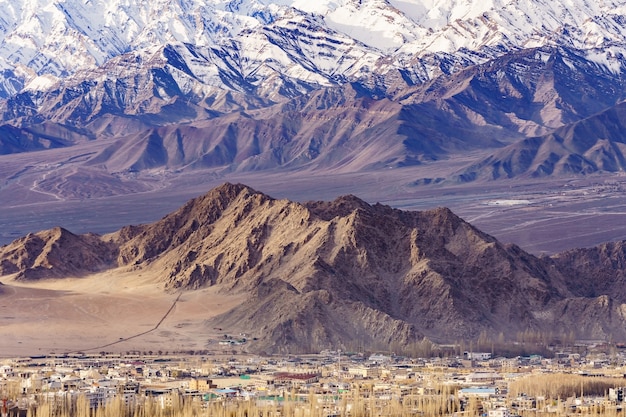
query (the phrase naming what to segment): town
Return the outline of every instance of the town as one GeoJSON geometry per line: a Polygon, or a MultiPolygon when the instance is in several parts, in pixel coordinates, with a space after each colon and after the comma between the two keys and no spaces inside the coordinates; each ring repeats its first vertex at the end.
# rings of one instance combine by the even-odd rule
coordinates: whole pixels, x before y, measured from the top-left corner
{"type": "Polygon", "coordinates": [[[621,413],[626,383],[626,349],[601,342],[585,342],[556,352],[549,358],[533,355],[508,358],[495,356],[491,353],[466,351],[456,356],[425,358],[412,358],[386,353],[357,353],[327,350],[318,354],[263,356],[223,351],[195,353],[185,352],[68,353],[5,359],[0,362],[0,391],[3,416],[109,416],[210,415],[247,416],[249,412],[264,416],[484,416],[488,417],[581,415],[617,415],[621,413]]]}

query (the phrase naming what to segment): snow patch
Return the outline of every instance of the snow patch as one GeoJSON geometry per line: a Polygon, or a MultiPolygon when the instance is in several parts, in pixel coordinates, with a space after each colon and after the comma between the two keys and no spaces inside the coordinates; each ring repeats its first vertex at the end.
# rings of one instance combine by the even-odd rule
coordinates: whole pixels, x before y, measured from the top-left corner
{"type": "Polygon", "coordinates": [[[57,77],[47,74],[45,75],[37,76],[25,85],[24,89],[28,91],[45,91],[50,89],[56,85],[59,80],[57,77]]]}
{"type": "Polygon", "coordinates": [[[620,50],[617,54],[610,50],[595,50],[593,51],[589,51],[586,56],[587,59],[607,69],[613,73],[617,74],[621,73],[624,69],[620,60],[615,57],[619,54],[623,54],[625,52],[620,50]]]}

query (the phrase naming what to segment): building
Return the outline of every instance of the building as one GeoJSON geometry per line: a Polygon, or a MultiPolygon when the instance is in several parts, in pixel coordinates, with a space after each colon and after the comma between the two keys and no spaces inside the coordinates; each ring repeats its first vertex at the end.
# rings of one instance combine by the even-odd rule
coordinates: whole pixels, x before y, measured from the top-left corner
{"type": "Polygon", "coordinates": [[[491,353],[483,352],[471,352],[465,351],[463,354],[464,359],[482,361],[491,359],[492,355],[491,353]]]}
{"type": "Polygon", "coordinates": [[[212,389],[217,388],[217,384],[213,384],[213,382],[211,379],[201,378],[194,378],[189,381],[189,389],[195,391],[206,392],[212,389]]]}
{"type": "Polygon", "coordinates": [[[360,366],[348,367],[348,374],[353,377],[362,378],[377,378],[380,376],[381,370],[379,367],[364,366],[360,366]]]}
{"type": "Polygon", "coordinates": [[[498,373],[494,372],[472,372],[466,376],[466,382],[472,384],[487,384],[491,383],[492,384],[496,382],[496,381],[500,381],[504,379],[502,375],[498,373]]]}
{"type": "Polygon", "coordinates": [[[498,407],[498,408],[490,410],[488,410],[488,417],[511,417],[511,414],[509,409],[505,407],[498,407]]]}
{"type": "Polygon", "coordinates": [[[459,399],[463,399],[472,397],[479,398],[487,398],[498,395],[500,393],[496,387],[473,387],[471,388],[463,388],[458,391],[458,395],[459,399]]]}
{"type": "Polygon", "coordinates": [[[302,385],[311,384],[319,381],[319,374],[315,373],[298,373],[282,372],[278,372],[273,375],[274,379],[274,383],[278,385],[282,384],[289,385],[302,385]]]}

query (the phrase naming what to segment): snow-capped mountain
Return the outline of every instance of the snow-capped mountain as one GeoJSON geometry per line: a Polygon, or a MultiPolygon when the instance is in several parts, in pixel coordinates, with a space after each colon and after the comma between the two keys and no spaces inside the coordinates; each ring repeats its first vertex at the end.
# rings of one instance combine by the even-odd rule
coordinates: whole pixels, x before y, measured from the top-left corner
{"type": "Polygon", "coordinates": [[[225,163],[235,170],[320,165],[353,169],[417,164],[446,157],[449,153],[469,149],[498,148],[529,136],[550,134],[553,130],[605,110],[625,99],[626,47],[626,0],[593,2],[585,0],[547,1],[494,0],[479,2],[464,0],[277,0],[161,0],[130,2],[126,0],[0,0],[0,121],[12,127],[7,153],[82,143],[89,139],[114,136],[118,141],[96,158],[100,165],[130,145],[146,152],[126,152],[111,165],[121,169],[136,169],[146,157],[151,168],[209,167],[225,163]],[[48,132],[62,132],[60,139],[48,132]],[[46,130],[35,128],[45,121],[46,130]],[[149,153],[158,147],[159,157],[149,153]]]}
{"type": "MultiPolygon", "coordinates": [[[[95,80],[116,79],[134,69],[128,62],[140,62],[139,70],[158,59],[167,59],[166,48],[177,50],[196,85],[245,90],[246,83],[263,84],[262,92],[271,96],[290,83],[319,86],[363,78],[373,73],[383,74],[395,68],[419,73],[420,82],[438,72],[436,62],[419,60],[431,55],[444,54],[462,56],[476,63],[500,55],[504,51],[548,45],[561,45],[589,51],[589,56],[607,66],[618,65],[612,58],[620,52],[626,39],[626,2],[572,0],[563,2],[503,0],[474,2],[466,0],[330,0],[315,2],[296,0],[269,1],[265,0],[160,0],[129,2],[125,0],[2,0],[0,4],[0,67],[3,71],[2,96],[10,96],[24,90],[49,90],[59,81],[93,71],[89,78],[95,80]],[[240,78],[231,86],[221,78],[230,72],[240,78]]],[[[301,87],[290,92],[301,92],[307,88],[301,87]]]]}

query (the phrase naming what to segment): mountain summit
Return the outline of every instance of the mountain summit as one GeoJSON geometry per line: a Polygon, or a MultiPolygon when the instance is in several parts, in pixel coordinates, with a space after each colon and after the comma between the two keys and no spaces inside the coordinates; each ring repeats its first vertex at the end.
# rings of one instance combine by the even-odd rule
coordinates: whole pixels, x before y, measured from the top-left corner
{"type": "MultiPolygon", "coordinates": [[[[162,0],[130,4],[117,0],[111,1],[5,0],[0,3],[2,14],[0,54],[4,59],[3,68],[16,72],[19,66],[26,67],[36,77],[60,77],[108,65],[111,70],[142,62],[114,61],[117,57],[132,54],[143,59],[176,58],[176,48],[168,50],[167,45],[187,45],[187,54],[195,52],[197,62],[208,61],[213,68],[197,75],[213,78],[226,69],[259,78],[279,68],[291,69],[292,76],[312,82],[358,74],[359,70],[383,57],[395,57],[393,66],[407,68],[406,57],[422,58],[430,54],[470,55],[491,54],[492,58],[497,51],[558,45],[590,50],[623,44],[626,6],[620,1],[521,2],[510,0],[498,0],[476,3],[464,0],[439,1],[425,0],[377,0],[363,1],[349,0],[310,2],[295,0],[270,1],[262,0],[225,1],[219,0],[162,0]]],[[[43,87],[55,78],[44,78],[30,83],[29,88],[43,87]]],[[[182,74],[194,67],[184,61],[174,62],[182,74]]]]}
{"type": "Polygon", "coordinates": [[[621,2],[567,2],[495,0],[481,3],[459,0],[434,3],[430,0],[324,1],[320,2],[247,0],[239,1],[203,0],[163,0],[130,4],[118,0],[112,1],[3,0],[0,4],[0,69],[2,73],[0,98],[9,99],[11,107],[5,117],[16,111],[31,114],[51,114],[69,105],[78,112],[96,104],[112,110],[122,105],[123,114],[152,113],[182,97],[198,106],[224,110],[237,105],[237,96],[254,95],[261,100],[256,105],[302,94],[317,88],[356,82],[368,85],[381,82],[389,88],[396,80],[412,85],[522,49],[545,47],[565,47],[580,50],[590,60],[615,71],[622,69],[626,5],[621,2]],[[70,97],[84,96],[84,103],[69,104],[70,97]],[[51,96],[64,99],[54,110],[51,96]]]}
{"type": "Polygon", "coordinates": [[[274,199],[243,185],[225,184],[193,200],[155,223],[128,227],[101,237],[92,235],[76,236],[62,229],[30,235],[0,249],[0,274],[16,274],[16,280],[35,280],[88,274],[106,268],[159,271],[159,284],[167,291],[190,291],[213,286],[224,293],[246,295],[241,305],[206,322],[208,327],[224,327],[256,335],[255,349],[269,351],[312,351],[355,343],[376,349],[394,343],[404,347],[425,337],[441,342],[473,337],[482,332],[511,336],[529,329],[548,332],[558,323],[566,331],[575,331],[579,337],[626,337],[622,315],[618,313],[626,302],[623,291],[617,291],[621,279],[611,265],[624,259],[624,243],[537,259],[516,246],[504,245],[468,224],[446,208],[417,212],[402,211],[378,204],[371,205],[353,196],[340,197],[331,202],[298,203],[274,199]]]}

